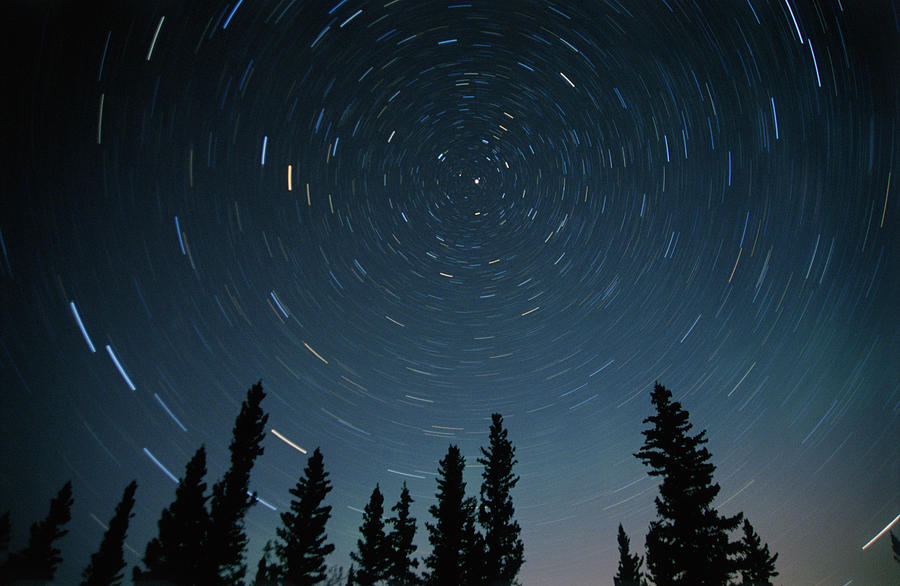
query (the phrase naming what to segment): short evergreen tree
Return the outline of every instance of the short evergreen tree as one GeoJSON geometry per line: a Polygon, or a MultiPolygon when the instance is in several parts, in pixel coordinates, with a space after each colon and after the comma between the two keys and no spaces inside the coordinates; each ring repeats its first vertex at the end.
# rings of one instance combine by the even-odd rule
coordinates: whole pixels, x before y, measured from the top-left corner
{"type": "Polygon", "coordinates": [[[31,525],[28,545],[23,549],[10,555],[0,570],[0,581],[7,583],[21,581],[52,581],[62,560],[60,551],[54,544],[69,532],[63,528],[71,519],[71,506],[73,502],[71,481],[64,484],[55,497],[51,500],[49,512],[45,518],[31,525]]]}
{"type": "Polygon", "coordinates": [[[427,576],[428,583],[437,586],[475,585],[482,582],[483,546],[475,528],[476,502],[474,498],[466,498],[463,477],[465,460],[457,446],[450,444],[446,457],[439,462],[436,503],[428,509],[434,520],[434,524],[425,522],[433,552],[425,559],[425,565],[430,571],[427,576]]]}
{"type": "Polygon", "coordinates": [[[482,456],[477,461],[484,466],[482,475],[481,496],[478,511],[478,520],[484,531],[484,575],[486,583],[492,586],[513,584],[524,561],[524,546],[520,536],[520,526],[513,518],[515,512],[510,492],[517,484],[519,477],[513,474],[512,469],[517,462],[515,458],[515,449],[508,437],[508,432],[503,426],[502,416],[498,413],[493,413],[490,429],[488,450],[481,448],[482,456]]]}
{"type": "Polygon", "coordinates": [[[678,402],[672,401],[672,392],[657,383],[650,397],[657,413],[643,420],[651,426],[642,432],[645,437],[644,446],[634,455],[651,468],[649,475],[662,477],[658,496],[655,500],[658,518],[652,521],[646,539],[647,563],[651,577],[657,586],[683,585],[688,586],[720,586],[727,583],[731,575],[738,569],[736,559],[740,546],[739,542],[730,542],[728,533],[736,528],[742,519],[741,514],[730,517],[721,516],[712,504],[721,487],[713,481],[714,465],[710,462],[711,454],[704,446],[707,442],[704,431],[690,436],[689,414],[678,402]]]}
{"type": "Polygon", "coordinates": [[[279,579],[294,586],[306,586],[323,582],[326,578],[326,556],[334,550],[334,545],[326,543],[327,538],[325,527],[330,516],[331,506],[322,505],[324,498],[331,489],[331,485],[323,465],[323,456],[317,447],[309,458],[304,473],[290,493],[294,498],[290,504],[290,510],[281,514],[282,526],[276,531],[280,541],[276,545],[276,554],[280,564],[277,571],[279,579]]]}
{"type": "Polygon", "coordinates": [[[262,555],[257,565],[257,569],[253,584],[256,586],[273,586],[277,584],[278,576],[278,569],[277,564],[273,561],[274,545],[272,541],[268,540],[263,548],[262,555]]]}
{"type": "Polygon", "coordinates": [[[210,525],[207,554],[209,576],[208,581],[231,586],[242,584],[247,569],[243,554],[248,542],[244,527],[244,516],[257,497],[249,492],[250,473],[257,457],[263,454],[264,427],[269,416],[263,412],[260,403],[265,396],[260,380],[249,389],[235,422],[232,440],[229,447],[231,463],[224,476],[213,486],[210,502],[210,525]]]}
{"type": "Polygon", "coordinates": [[[383,508],[383,496],[377,483],[364,510],[363,521],[360,527],[361,539],[357,539],[357,552],[351,552],[350,557],[358,566],[355,571],[355,583],[361,586],[372,586],[384,578],[387,569],[388,551],[386,536],[384,531],[383,508]]]}
{"type": "Polygon", "coordinates": [[[772,586],[771,579],[779,574],[775,569],[775,563],[779,554],[770,555],[768,544],[762,544],[760,536],[756,533],[749,520],[744,519],[743,526],[743,536],[740,544],[741,548],[739,556],[740,572],[742,580],[741,584],[745,586],[772,586]]]}
{"type": "Polygon", "coordinates": [[[646,586],[641,570],[641,566],[644,560],[639,555],[630,553],[630,541],[620,522],[618,529],[617,540],[618,544],[619,558],[617,572],[614,578],[614,586],[646,586]]]}
{"type": "Polygon", "coordinates": [[[388,536],[388,565],[386,579],[389,584],[400,586],[410,586],[418,583],[418,578],[415,571],[419,564],[419,560],[413,557],[417,547],[413,542],[416,531],[416,519],[410,515],[410,504],[414,502],[404,481],[399,501],[390,510],[396,514],[389,518],[388,522],[391,526],[391,530],[388,536]]]}
{"type": "Polygon", "coordinates": [[[82,586],[93,586],[120,585],[124,576],[123,571],[126,566],[123,551],[123,547],[130,519],[133,515],[132,511],[135,501],[137,483],[134,479],[124,490],[122,498],[115,508],[115,513],[104,534],[99,549],[92,556],[89,564],[82,573],[82,586]]]}
{"type": "Polygon", "coordinates": [[[168,582],[174,584],[206,584],[206,554],[208,549],[206,545],[209,521],[206,505],[208,497],[203,479],[206,473],[206,449],[202,445],[187,464],[184,477],[180,479],[173,502],[162,513],[158,523],[158,535],[147,544],[143,561],[146,571],[136,566],[133,571],[133,581],[168,582]]]}

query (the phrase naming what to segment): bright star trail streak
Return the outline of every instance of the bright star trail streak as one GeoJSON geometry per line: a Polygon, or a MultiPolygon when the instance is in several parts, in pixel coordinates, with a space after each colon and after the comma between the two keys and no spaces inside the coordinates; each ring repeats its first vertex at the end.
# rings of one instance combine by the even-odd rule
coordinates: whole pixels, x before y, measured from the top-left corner
{"type": "Polygon", "coordinates": [[[178,216],[176,215],[174,218],[175,227],[179,245],[180,249],[182,255],[186,255],[186,252],[182,234],[178,216]]]}
{"type": "Polygon", "coordinates": [[[250,491],[247,491],[247,495],[252,497],[256,502],[258,502],[267,508],[275,512],[277,509],[276,507],[262,499],[250,491]]]}
{"type": "Polygon", "coordinates": [[[174,482],[178,485],[178,478],[173,475],[149,450],[145,447],[143,450],[144,454],[151,459],[152,462],[161,470],[174,482]]]}
{"type": "Polygon", "coordinates": [[[390,469],[387,469],[388,472],[394,474],[410,478],[423,479],[427,478],[424,476],[408,473],[406,473],[390,469]]]}
{"type": "Polygon", "coordinates": [[[231,21],[238,9],[242,5],[243,0],[238,0],[232,9],[229,13],[222,26],[223,30],[227,29],[231,21]]]}
{"type": "Polygon", "coordinates": [[[184,2],[12,2],[3,8],[10,41],[7,167],[0,218],[0,479],[0,511],[12,511],[11,551],[17,551],[57,489],[71,478],[75,499],[56,582],[77,583],[104,533],[90,515],[107,523],[127,483],[138,481],[126,565],[138,564],[192,454],[206,446],[208,492],[229,468],[229,439],[248,388],[261,380],[268,419],[248,490],[266,499],[248,509],[246,563],[251,570],[276,532],[310,454],[320,448],[333,489],[328,495],[328,569],[349,569],[366,503],[377,483],[390,509],[405,482],[411,494],[420,575],[425,569],[439,461],[454,443],[466,458],[466,496],[479,497],[482,452],[493,413],[501,413],[516,450],[515,515],[525,544],[522,585],[610,585],[618,564],[615,534],[620,523],[642,557],[659,485],[638,458],[657,380],[689,411],[693,431],[705,431],[720,490],[713,504],[725,514],[743,513],[777,557],[778,584],[895,584],[890,528],[871,539],[900,509],[900,236],[898,184],[900,5],[897,0],[697,2],[534,0],[440,2],[436,0],[289,0],[266,2],[192,0],[184,2]]]}
{"type": "Polygon", "coordinates": [[[290,446],[303,454],[307,454],[307,450],[304,449],[292,441],[290,440],[274,429],[271,429],[272,434],[290,446]]]}
{"type": "Polygon", "coordinates": [[[158,394],[154,393],[154,397],[160,405],[172,419],[182,430],[182,431],[187,432],[187,430],[180,420],[176,417],[158,394]]]}
{"type": "Polygon", "coordinates": [[[165,18],[165,16],[162,16],[159,21],[156,28],[146,56],[146,61],[150,61],[154,49],[156,45],[157,40],[165,18]]]}
{"type": "Polygon", "coordinates": [[[876,535],[864,545],[862,546],[861,550],[866,550],[881,537],[890,530],[895,525],[900,521],[900,515],[898,515],[876,535]]]}
{"type": "Polygon", "coordinates": [[[282,305],[280,301],[274,291],[270,292],[270,296],[285,319],[289,317],[287,312],[282,305]]]}
{"type": "Polygon", "coordinates": [[[119,373],[132,392],[136,390],[135,386],[128,375],[125,371],[114,351],[110,345],[106,345],[105,348],[109,357],[110,357],[119,373]]]}
{"type": "Polygon", "coordinates": [[[76,306],[74,302],[70,302],[70,307],[79,328],[91,352],[95,354],[96,350],[95,347],[83,323],[76,306]]]}
{"type": "Polygon", "coordinates": [[[684,335],[679,342],[679,343],[683,343],[687,338],[693,330],[694,328],[697,324],[702,314],[701,314],[697,316],[697,317],[684,335]]]}

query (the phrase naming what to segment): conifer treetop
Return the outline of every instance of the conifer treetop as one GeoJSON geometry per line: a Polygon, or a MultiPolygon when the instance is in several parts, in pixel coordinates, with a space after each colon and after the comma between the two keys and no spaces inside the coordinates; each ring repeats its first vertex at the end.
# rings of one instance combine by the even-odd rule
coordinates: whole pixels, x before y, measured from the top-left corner
{"type": "Polygon", "coordinates": [[[134,516],[132,510],[135,503],[135,493],[138,485],[135,479],[125,487],[120,501],[116,506],[114,515],[104,533],[99,549],[92,556],[89,564],[82,573],[82,586],[95,586],[120,584],[124,576],[123,571],[126,566],[124,558],[123,547],[130,519],[134,516]]]}
{"type": "Polygon", "coordinates": [[[244,516],[256,499],[256,495],[249,490],[250,474],[256,460],[264,451],[262,443],[265,436],[265,427],[268,417],[260,406],[265,396],[260,380],[248,390],[235,422],[229,447],[230,455],[230,466],[222,478],[213,486],[210,506],[209,563],[209,580],[228,585],[242,584],[246,569],[243,554],[248,542],[244,529],[244,516]]]}
{"type": "Polygon", "coordinates": [[[62,560],[61,551],[56,545],[59,539],[67,534],[68,530],[63,528],[71,519],[71,507],[74,501],[71,481],[67,481],[51,501],[47,517],[31,525],[28,543],[25,548],[10,555],[2,567],[2,572],[10,581],[23,580],[40,580],[49,581],[53,579],[62,560]]]}
{"type": "Polygon", "coordinates": [[[334,545],[326,543],[327,537],[325,529],[332,507],[322,502],[332,487],[324,467],[321,450],[317,447],[308,459],[302,475],[290,492],[293,497],[289,510],[281,514],[282,526],[276,531],[280,541],[276,544],[275,550],[279,563],[277,573],[285,582],[300,586],[305,586],[320,583],[326,579],[326,556],[334,550],[334,545]]]}

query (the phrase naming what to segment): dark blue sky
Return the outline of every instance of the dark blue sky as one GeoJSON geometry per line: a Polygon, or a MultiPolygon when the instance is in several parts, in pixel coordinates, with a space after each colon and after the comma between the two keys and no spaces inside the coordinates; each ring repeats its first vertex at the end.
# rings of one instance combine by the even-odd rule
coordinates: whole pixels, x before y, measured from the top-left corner
{"type": "MultiPolygon", "coordinates": [[[[14,548],[65,480],[73,479],[75,503],[61,577],[70,580],[85,566],[126,483],[138,478],[137,507],[127,543],[141,554],[175,485],[194,449],[207,444],[211,483],[224,469],[231,426],[247,387],[262,378],[271,428],[304,450],[321,446],[334,486],[329,536],[337,548],[330,563],[348,566],[363,508],[376,481],[392,505],[406,480],[415,500],[421,554],[438,461],[455,442],[473,466],[493,412],[502,412],[518,451],[517,513],[526,547],[525,584],[608,584],[616,570],[615,531],[620,521],[641,551],[657,485],[635,457],[655,380],[669,387],[710,439],[723,513],[743,511],[775,552],[783,584],[888,584],[898,573],[886,538],[861,548],[900,513],[900,198],[898,194],[898,8],[891,2],[760,0],[713,2],[317,2],[101,2],[90,10],[75,2],[15,2],[6,21],[9,114],[0,231],[0,375],[3,388],[0,505],[12,511],[14,548]]],[[[306,457],[270,432],[251,482],[265,502],[250,513],[251,566],[287,504],[306,457]]],[[[477,494],[480,469],[470,468],[469,493],[477,494]]]]}

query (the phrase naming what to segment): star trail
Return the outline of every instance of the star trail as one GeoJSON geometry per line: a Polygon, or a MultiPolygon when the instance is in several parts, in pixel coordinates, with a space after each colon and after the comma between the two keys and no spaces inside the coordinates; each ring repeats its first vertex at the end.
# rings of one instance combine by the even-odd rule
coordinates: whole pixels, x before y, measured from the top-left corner
{"type": "Polygon", "coordinates": [[[517,450],[519,481],[513,496],[525,546],[522,584],[611,584],[616,568],[616,527],[621,522],[641,554],[657,485],[636,458],[655,380],[668,387],[710,438],[722,513],[744,512],[774,552],[782,584],[890,584],[899,575],[883,530],[900,515],[900,199],[898,183],[900,16],[894,1],[789,0],[661,1],[413,1],[204,0],[193,2],[14,2],[8,18],[6,161],[0,224],[0,375],[2,379],[2,510],[12,510],[12,549],[18,549],[60,485],[72,478],[75,504],[59,580],[75,581],[96,547],[123,486],[139,480],[125,556],[136,564],[192,452],[206,444],[210,485],[225,470],[230,429],[248,387],[262,378],[269,418],[265,448],[250,481],[261,502],[248,515],[250,568],[277,526],[309,452],[320,446],[331,481],[330,565],[349,567],[363,508],[376,482],[392,504],[406,481],[413,498],[420,557],[429,551],[425,531],[438,462],[452,441],[468,460],[468,493],[476,495],[481,471],[475,461],[494,412],[501,412],[517,450]]]}

